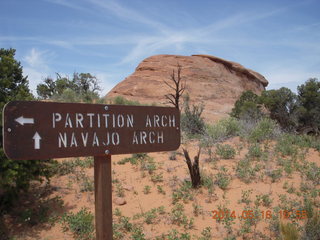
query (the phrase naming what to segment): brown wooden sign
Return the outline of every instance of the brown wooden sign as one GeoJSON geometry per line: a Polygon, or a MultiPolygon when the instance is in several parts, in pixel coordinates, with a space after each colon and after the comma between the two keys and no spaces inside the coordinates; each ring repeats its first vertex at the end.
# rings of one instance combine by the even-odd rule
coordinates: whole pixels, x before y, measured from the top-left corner
{"type": "Polygon", "coordinates": [[[131,106],[113,105],[93,104],[22,101],[15,101],[7,104],[4,109],[3,118],[3,125],[4,149],[7,156],[12,159],[41,159],[65,157],[92,156],[96,156],[144,152],[171,151],[177,149],[180,144],[180,112],[175,108],[147,106],[131,106]]]}

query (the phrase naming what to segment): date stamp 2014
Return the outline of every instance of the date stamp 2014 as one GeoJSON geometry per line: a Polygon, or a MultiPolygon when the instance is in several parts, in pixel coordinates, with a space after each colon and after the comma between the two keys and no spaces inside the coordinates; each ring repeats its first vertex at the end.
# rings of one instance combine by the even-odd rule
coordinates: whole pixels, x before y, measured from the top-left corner
{"type": "Polygon", "coordinates": [[[271,219],[275,217],[278,217],[282,219],[295,219],[302,220],[307,219],[307,211],[305,210],[294,210],[290,211],[286,210],[281,210],[277,212],[270,210],[260,211],[248,210],[244,210],[237,212],[234,210],[230,211],[222,210],[215,210],[213,211],[212,212],[212,218],[216,220],[222,220],[227,218],[242,219],[271,219]]]}

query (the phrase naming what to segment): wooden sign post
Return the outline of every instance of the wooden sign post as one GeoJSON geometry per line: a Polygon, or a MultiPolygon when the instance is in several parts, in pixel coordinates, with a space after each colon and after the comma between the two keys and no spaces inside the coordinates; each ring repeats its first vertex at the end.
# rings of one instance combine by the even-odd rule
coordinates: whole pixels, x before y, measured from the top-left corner
{"type": "Polygon", "coordinates": [[[65,103],[24,101],[14,101],[7,104],[3,111],[3,141],[4,151],[8,158],[15,160],[42,159],[69,157],[94,156],[95,211],[96,227],[96,240],[112,240],[112,191],[111,168],[111,155],[120,154],[171,151],[176,150],[180,145],[180,114],[178,109],[166,107],[109,105],[97,104],[65,103]]]}

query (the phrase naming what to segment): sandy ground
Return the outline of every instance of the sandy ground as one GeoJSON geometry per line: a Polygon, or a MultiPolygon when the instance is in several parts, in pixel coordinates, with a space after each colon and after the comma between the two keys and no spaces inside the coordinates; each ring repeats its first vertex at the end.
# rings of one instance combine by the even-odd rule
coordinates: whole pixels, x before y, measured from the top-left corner
{"type": "MultiPolygon", "coordinates": [[[[155,160],[157,168],[154,173],[163,175],[163,182],[153,183],[150,174],[140,171],[139,166],[128,163],[119,166],[119,161],[132,155],[122,155],[112,156],[112,162],[113,180],[117,179],[120,184],[129,190],[124,190],[124,197],[127,203],[120,206],[113,203],[113,213],[117,207],[125,216],[132,218],[135,214],[144,213],[153,208],[164,206],[166,214],[159,216],[154,224],[143,224],[144,233],[147,239],[153,239],[163,233],[167,233],[172,229],[176,229],[180,232],[188,232],[192,235],[200,236],[203,229],[211,226],[213,239],[222,239],[227,236],[227,232],[223,224],[213,219],[213,211],[218,210],[218,206],[224,204],[237,215],[235,223],[232,227],[234,233],[242,227],[239,217],[245,209],[245,203],[238,203],[242,195],[242,191],[251,190],[250,198],[253,203],[257,194],[268,194],[272,200],[272,204],[268,207],[259,206],[259,211],[268,211],[279,204],[279,194],[285,194],[289,197],[300,199],[297,195],[287,193],[283,187],[285,182],[295,187],[296,192],[300,192],[301,174],[296,171],[288,177],[285,173],[277,182],[272,182],[271,178],[263,174],[268,169],[276,168],[275,162],[265,163],[265,169],[261,170],[256,178],[249,184],[243,182],[236,175],[236,166],[239,161],[244,158],[248,151],[248,146],[240,141],[239,138],[234,138],[226,142],[235,147],[238,151],[234,159],[218,159],[215,165],[207,161],[208,156],[203,150],[200,159],[200,165],[201,171],[214,177],[221,166],[225,166],[228,170],[231,181],[226,190],[222,190],[218,186],[214,186],[213,195],[209,194],[207,189],[203,187],[193,191],[194,200],[184,203],[185,213],[188,218],[194,218],[194,225],[192,229],[185,230],[182,226],[172,225],[169,215],[173,206],[172,201],[172,190],[178,188],[180,183],[189,179],[188,169],[183,156],[181,147],[177,152],[176,160],[169,160],[170,153],[165,152],[147,154],[155,160]],[[201,210],[197,217],[194,213],[193,203],[199,205],[201,210]],[[144,188],[148,184],[151,188],[149,195],[144,193],[144,188]],[[165,192],[165,195],[158,192],[157,185],[161,186],[165,192]]],[[[94,214],[94,192],[80,192],[79,184],[75,179],[74,173],[64,176],[54,177],[50,184],[52,190],[47,198],[61,197],[64,206],[59,210],[51,209],[52,211],[73,212],[78,212],[81,208],[86,207],[94,214]]],[[[17,239],[42,239],[46,240],[63,239],[74,239],[71,232],[63,232],[61,224],[57,221],[53,224],[46,223],[28,227],[12,226],[11,231],[17,239]]],[[[255,228],[267,236],[273,236],[268,228],[270,220],[262,219],[255,228]]],[[[319,152],[310,149],[306,155],[307,162],[315,162],[319,167],[320,157],[319,152]]],[[[194,142],[182,147],[188,148],[191,156],[195,156],[198,144],[194,142]]],[[[93,168],[85,168],[85,174],[93,181],[93,168]]],[[[113,183],[113,198],[116,198],[116,183],[113,183]]],[[[143,220],[139,219],[132,222],[140,222],[143,220]]],[[[244,239],[242,234],[238,239],[244,239]]],[[[114,222],[118,218],[114,217],[114,222]]],[[[304,220],[299,220],[302,224],[304,220]]]]}

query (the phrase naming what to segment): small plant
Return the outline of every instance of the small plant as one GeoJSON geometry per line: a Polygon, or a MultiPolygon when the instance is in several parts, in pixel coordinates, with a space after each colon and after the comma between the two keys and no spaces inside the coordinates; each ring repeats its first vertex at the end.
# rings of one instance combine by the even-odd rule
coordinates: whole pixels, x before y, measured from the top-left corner
{"type": "Polygon", "coordinates": [[[233,159],[235,157],[236,151],[231,145],[226,144],[224,145],[218,144],[216,147],[216,154],[222,158],[223,159],[233,159]]]}
{"type": "Polygon", "coordinates": [[[146,171],[150,174],[154,174],[153,173],[157,168],[157,166],[153,158],[149,157],[145,157],[143,158],[139,158],[141,159],[140,162],[140,168],[142,171],[146,171]]]}
{"type": "Polygon", "coordinates": [[[202,206],[201,206],[198,204],[193,203],[192,205],[193,207],[193,212],[194,216],[198,216],[202,214],[203,214],[203,210],[202,206]]]}
{"type": "Polygon", "coordinates": [[[298,151],[298,149],[296,145],[295,146],[294,141],[295,143],[293,135],[289,134],[283,134],[277,142],[275,149],[278,152],[283,156],[293,156],[297,155],[298,151]]]}
{"type": "Polygon", "coordinates": [[[144,220],[146,224],[153,224],[155,219],[157,218],[157,213],[156,215],[157,209],[151,209],[151,210],[145,213],[144,216],[144,220]]]}
{"type": "Polygon", "coordinates": [[[272,182],[276,182],[278,180],[282,177],[282,169],[275,169],[277,170],[272,170],[271,173],[270,171],[268,175],[271,177],[272,181],[272,182]]]}
{"type": "Polygon", "coordinates": [[[165,195],[166,193],[162,187],[163,186],[157,185],[158,194],[159,193],[165,195]]]}
{"type": "Polygon", "coordinates": [[[93,223],[94,217],[91,212],[86,209],[87,208],[82,208],[79,212],[74,214],[75,213],[64,214],[61,219],[61,222],[63,226],[63,231],[65,231],[69,230],[72,232],[76,239],[83,240],[89,240],[94,239],[94,227],[93,223]]]}
{"type": "Polygon", "coordinates": [[[260,165],[256,164],[254,167],[252,163],[249,159],[241,159],[237,164],[236,169],[236,173],[239,178],[244,182],[246,183],[250,183],[255,177],[257,172],[260,170],[260,165]]]}
{"type": "Polygon", "coordinates": [[[114,212],[114,215],[119,217],[122,216],[121,210],[118,208],[116,208],[114,212]]]}
{"type": "Polygon", "coordinates": [[[145,233],[144,235],[143,230],[142,228],[138,226],[134,226],[134,227],[131,232],[132,232],[131,238],[133,239],[131,240],[145,240],[145,233]]]}
{"type": "Polygon", "coordinates": [[[291,185],[287,190],[288,193],[293,194],[295,191],[295,189],[292,183],[291,185]]]}
{"type": "Polygon", "coordinates": [[[238,201],[238,203],[246,203],[244,204],[249,205],[251,203],[250,196],[252,193],[252,189],[248,190],[245,190],[247,191],[242,190],[241,195],[242,195],[241,200],[238,201]]]}
{"type": "Polygon", "coordinates": [[[272,199],[271,199],[269,194],[258,194],[260,195],[256,195],[255,205],[258,206],[263,205],[265,207],[270,207],[272,203],[272,199]]]}
{"type": "Polygon", "coordinates": [[[180,186],[180,188],[176,189],[173,190],[172,195],[172,200],[173,204],[177,203],[180,200],[184,200],[182,201],[186,203],[189,201],[194,199],[194,197],[192,191],[192,186],[190,182],[188,181],[184,181],[180,186]]]}
{"type": "Polygon", "coordinates": [[[156,240],[191,240],[191,237],[189,233],[180,233],[175,229],[174,229],[169,232],[169,233],[165,235],[163,234],[161,238],[156,238],[156,240]]]}
{"type": "Polygon", "coordinates": [[[227,170],[223,165],[220,169],[220,170],[215,177],[215,182],[222,190],[226,190],[228,186],[230,183],[231,179],[228,173],[227,174],[227,170]]]}
{"type": "Polygon", "coordinates": [[[260,146],[260,144],[256,143],[249,145],[248,155],[247,153],[248,158],[253,159],[259,159],[263,154],[262,150],[260,146]]]}
{"type": "Polygon", "coordinates": [[[235,217],[234,213],[224,205],[219,205],[218,208],[219,212],[225,213],[224,214],[223,218],[217,218],[216,221],[223,224],[225,229],[227,230],[228,234],[231,234],[233,230],[232,229],[232,225],[235,224],[235,217]]]}
{"type": "Polygon", "coordinates": [[[299,232],[295,225],[291,223],[282,223],[281,221],[280,227],[282,238],[282,239],[287,240],[298,240],[299,238],[299,232]]]}
{"type": "Polygon", "coordinates": [[[81,183],[80,184],[80,191],[83,192],[93,192],[94,190],[94,183],[93,179],[92,179],[85,175],[82,179],[81,183]]]}
{"type": "Polygon", "coordinates": [[[171,151],[169,156],[169,160],[176,160],[177,152],[175,151],[171,151]]]}
{"type": "Polygon", "coordinates": [[[184,213],[184,207],[182,204],[178,203],[172,208],[170,216],[171,220],[172,223],[175,224],[179,226],[183,225],[185,229],[191,229],[193,226],[193,219],[192,217],[189,221],[186,215],[184,213]]]}
{"type": "Polygon", "coordinates": [[[312,210],[307,219],[307,221],[304,226],[304,234],[301,239],[305,240],[312,239],[319,239],[320,237],[320,227],[319,229],[320,223],[320,216],[319,212],[312,210]]]}
{"type": "Polygon", "coordinates": [[[148,194],[151,193],[151,186],[147,185],[143,187],[145,188],[143,190],[144,194],[148,194]]]}
{"type": "Polygon", "coordinates": [[[163,177],[162,173],[158,174],[155,174],[151,175],[151,181],[154,183],[163,182],[163,177]]]}
{"type": "Polygon", "coordinates": [[[212,237],[211,227],[206,227],[201,233],[201,238],[200,236],[199,240],[211,240],[213,236],[212,237]]]}
{"type": "Polygon", "coordinates": [[[202,185],[206,188],[208,189],[208,193],[211,194],[213,193],[214,189],[214,183],[213,179],[214,179],[213,175],[208,175],[204,173],[206,172],[202,172],[201,177],[202,175],[202,185]]]}
{"type": "Polygon", "coordinates": [[[115,190],[117,197],[124,197],[125,196],[125,192],[123,187],[121,183],[117,183],[116,186],[116,190],[115,190]]]}

